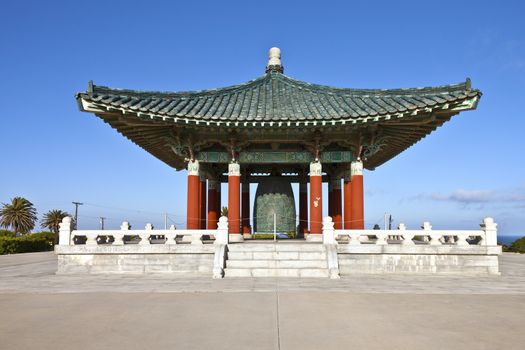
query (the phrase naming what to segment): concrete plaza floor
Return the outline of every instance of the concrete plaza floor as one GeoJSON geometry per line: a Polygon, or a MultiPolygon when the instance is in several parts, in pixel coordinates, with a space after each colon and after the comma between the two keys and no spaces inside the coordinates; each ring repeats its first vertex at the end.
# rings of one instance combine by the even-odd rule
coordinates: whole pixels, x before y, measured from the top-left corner
{"type": "Polygon", "coordinates": [[[51,252],[0,256],[0,349],[254,349],[522,349],[525,342],[525,255],[503,254],[500,259],[502,275],[493,277],[427,276],[356,276],[339,280],[319,279],[247,279],[175,278],[163,275],[131,276],[119,275],[55,276],[56,258],[51,252]]]}

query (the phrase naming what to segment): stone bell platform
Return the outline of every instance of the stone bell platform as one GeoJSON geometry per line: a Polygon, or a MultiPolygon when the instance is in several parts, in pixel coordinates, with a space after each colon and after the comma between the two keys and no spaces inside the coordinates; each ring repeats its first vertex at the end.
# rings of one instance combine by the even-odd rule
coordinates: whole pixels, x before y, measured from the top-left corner
{"type": "Polygon", "coordinates": [[[135,244],[117,246],[109,245],[97,245],[93,246],[85,245],[61,246],[57,245],[54,250],[58,257],[57,274],[75,274],[80,273],[103,274],[127,273],[132,274],[167,273],[178,275],[201,276],[211,276],[212,272],[215,246],[211,244],[194,245],[190,244],[164,245],[151,245],[143,246],[135,244]]]}
{"type": "Polygon", "coordinates": [[[119,230],[72,230],[71,219],[66,217],[60,225],[59,244],[54,248],[58,258],[57,274],[74,274],[78,273],[99,274],[129,273],[134,274],[165,273],[176,275],[198,276],[202,275],[216,278],[233,277],[328,277],[334,279],[353,274],[446,274],[469,275],[498,275],[501,247],[497,245],[497,227],[492,218],[485,218],[477,230],[433,230],[429,222],[425,222],[420,230],[408,230],[402,223],[397,230],[345,230],[335,229],[331,217],[325,217],[321,234],[316,234],[319,240],[291,240],[231,242],[228,230],[228,219],[221,216],[217,230],[154,230],[151,224],[146,225],[145,229],[131,230],[129,223],[124,222],[119,230]]]}

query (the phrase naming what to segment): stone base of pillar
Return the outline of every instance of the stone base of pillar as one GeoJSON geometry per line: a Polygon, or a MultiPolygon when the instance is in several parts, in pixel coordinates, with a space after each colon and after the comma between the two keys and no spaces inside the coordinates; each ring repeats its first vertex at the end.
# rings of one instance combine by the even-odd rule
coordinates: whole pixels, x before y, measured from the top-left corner
{"type": "Polygon", "coordinates": [[[252,239],[252,234],[250,233],[243,233],[243,238],[246,239],[252,239]]]}
{"type": "Polygon", "coordinates": [[[323,235],[321,234],[306,234],[305,237],[307,238],[305,238],[307,242],[323,242],[323,235]]]}
{"type": "Polygon", "coordinates": [[[243,242],[244,240],[243,234],[229,234],[229,241],[230,243],[243,242]]]}

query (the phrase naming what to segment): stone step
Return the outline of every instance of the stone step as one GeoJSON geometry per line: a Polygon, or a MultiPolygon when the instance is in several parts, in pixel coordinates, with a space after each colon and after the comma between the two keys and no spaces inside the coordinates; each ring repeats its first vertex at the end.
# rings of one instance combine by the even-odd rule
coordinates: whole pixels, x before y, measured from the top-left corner
{"type": "Polygon", "coordinates": [[[229,244],[227,249],[231,252],[238,251],[244,251],[242,252],[250,251],[269,252],[273,251],[282,252],[290,251],[303,252],[324,252],[325,250],[324,246],[320,243],[255,243],[245,243],[229,244]]]}
{"type": "Polygon", "coordinates": [[[324,278],[329,277],[328,269],[304,268],[285,268],[275,269],[253,268],[227,268],[224,270],[226,278],[231,277],[309,277],[324,278]]]}
{"type": "Polygon", "coordinates": [[[226,264],[227,268],[257,268],[276,269],[299,268],[299,269],[306,268],[327,269],[327,260],[227,260],[226,264]]]}
{"type": "Polygon", "coordinates": [[[280,252],[272,251],[267,252],[253,251],[234,251],[236,250],[227,252],[228,259],[233,260],[300,260],[327,260],[326,252],[308,251],[305,252],[301,251],[278,251],[280,252]]]}

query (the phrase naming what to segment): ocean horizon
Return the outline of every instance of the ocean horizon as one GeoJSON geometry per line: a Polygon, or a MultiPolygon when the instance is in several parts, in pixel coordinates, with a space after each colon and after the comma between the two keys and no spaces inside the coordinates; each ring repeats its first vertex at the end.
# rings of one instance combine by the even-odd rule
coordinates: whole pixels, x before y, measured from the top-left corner
{"type": "Polygon", "coordinates": [[[497,240],[499,245],[500,244],[509,245],[513,243],[516,240],[522,237],[525,237],[522,235],[498,235],[497,240]]]}

